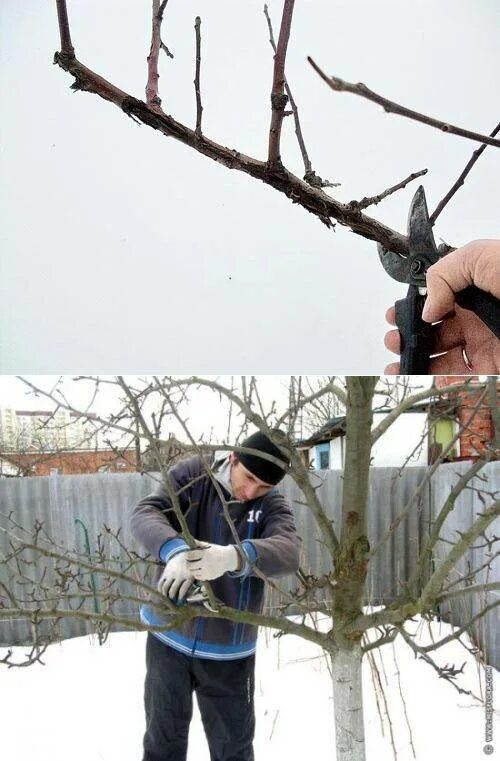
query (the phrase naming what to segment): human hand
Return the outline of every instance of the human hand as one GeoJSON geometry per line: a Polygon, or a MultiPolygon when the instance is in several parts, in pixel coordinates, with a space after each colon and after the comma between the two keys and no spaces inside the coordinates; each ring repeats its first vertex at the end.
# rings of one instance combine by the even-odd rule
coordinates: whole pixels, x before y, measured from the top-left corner
{"type": "Polygon", "coordinates": [[[215,544],[205,544],[185,553],[186,555],[188,564],[195,579],[206,581],[218,578],[227,572],[239,570],[240,565],[240,557],[238,551],[234,545],[223,546],[215,544]]]}
{"type": "Polygon", "coordinates": [[[162,594],[169,597],[173,602],[181,602],[194,582],[194,577],[187,561],[187,556],[188,552],[185,550],[178,553],[167,562],[157,585],[158,591],[162,594]]]}
{"type": "MultiPolygon", "coordinates": [[[[473,284],[500,299],[500,240],[476,240],[445,256],[429,268],[426,277],[428,293],[422,316],[427,323],[440,323],[433,326],[434,352],[443,354],[430,360],[429,374],[496,374],[500,372],[500,341],[479,318],[474,312],[461,308],[455,301],[455,293],[473,284]]],[[[392,330],[385,334],[384,344],[393,353],[400,353],[401,347],[399,330],[392,330]]],[[[384,368],[387,375],[399,374],[400,363],[393,363],[384,368]]],[[[386,313],[386,321],[395,326],[395,310],[392,306],[386,313]]]]}

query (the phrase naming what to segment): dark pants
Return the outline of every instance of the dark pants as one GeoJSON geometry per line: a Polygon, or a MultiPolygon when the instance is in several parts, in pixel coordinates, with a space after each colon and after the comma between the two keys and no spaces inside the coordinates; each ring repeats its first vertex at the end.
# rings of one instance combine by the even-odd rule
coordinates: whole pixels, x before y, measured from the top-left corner
{"type": "Polygon", "coordinates": [[[175,650],[148,633],[146,652],[147,669],[145,687],[146,730],[144,738],[144,752],[143,761],[186,761],[189,725],[192,715],[192,692],[195,690],[212,761],[254,761],[252,745],[255,727],[254,702],[254,681],[255,655],[240,659],[221,661],[189,657],[175,650]]]}

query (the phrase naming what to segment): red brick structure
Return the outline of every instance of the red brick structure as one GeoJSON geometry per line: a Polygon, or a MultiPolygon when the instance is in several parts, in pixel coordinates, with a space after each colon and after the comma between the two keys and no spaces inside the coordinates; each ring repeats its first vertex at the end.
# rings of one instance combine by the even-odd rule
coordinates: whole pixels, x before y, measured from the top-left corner
{"type": "Polygon", "coordinates": [[[19,476],[46,476],[55,470],[61,474],[87,474],[101,472],[110,472],[115,473],[134,472],[136,468],[136,449],[129,449],[118,453],[108,449],[106,450],[88,450],[42,453],[38,452],[18,453],[11,452],[2,454],[2,459],[8,462],[19,471],[19,476]]]}
{"type": "MultiPolygon", "coordinates": [[[[469,389],[452,393],[456,401],[456,418],[459,425],[463,429],[459,439],[459,458],[475,458],[484,451],[485,445],[495,440],[495,432],[491,408],[486,394],[480,399],[482,392],[473,387],[479,380],[477,376],[436,376],[436,387],[441,388],[454,383],[466,382],[468,380],[472,381],[469,389]]],[[[497,380],[497,402],[500,406],[500,386],[497,380]]]]}

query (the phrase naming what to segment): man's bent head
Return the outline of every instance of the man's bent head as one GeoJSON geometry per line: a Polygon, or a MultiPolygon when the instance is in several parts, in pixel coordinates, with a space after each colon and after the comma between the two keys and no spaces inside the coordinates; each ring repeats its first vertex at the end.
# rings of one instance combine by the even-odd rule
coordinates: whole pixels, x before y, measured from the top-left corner
{"type": "MultiPolygon", "coordinates": [[[[259,431],[251,435],[242,442],[241,447],[257,450],[278,459],[280,464],[248,452],[231,453],[230,458],[231,466],[231,484],[235,498],[244,501],[253,500],[263,496],[271,490],[284,476],[289,466],[289,460],[267,436],[259,431]]],[[[281,437],[285,438],[285,434],[280,431],[274,431],[281,437]]]]}

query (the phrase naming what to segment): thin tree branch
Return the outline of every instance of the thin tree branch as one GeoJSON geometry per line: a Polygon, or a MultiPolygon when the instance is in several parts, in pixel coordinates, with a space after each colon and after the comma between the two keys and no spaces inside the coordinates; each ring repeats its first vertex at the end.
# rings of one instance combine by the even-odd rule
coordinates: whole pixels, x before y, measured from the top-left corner
{"type": "Polygon", "coordinates": [[[483,592],[488,592],[496,590],[500,590],[500,582],[491,582],[489,583],[472,585],[439,595],[435,600],[440,604],[450,599],[483,592]]]}
{"type": "Polygon", "coordinates": [[[348,206],[358,209],[364,209],[371,205],[375,205],[398,190],[403,189],[412,181],[417,178],[426,174],[428,170],[424,169],[410,175],[405,179],[399,183],[389,188],[376,196],[363,198],[360,202],[353,200],[348,203],[348,206]]]}
{"type": "Polygon", "coordinates": [[[497,500],[488,508],[475,520],[470,529],[462,534],[460,539],[436,569],[425,586],[421,594],[421,600],[424,607],[430,603],[434,604],[434,601],[439,594],[443,583],[452,569],[478,536],[480,536],[496,517],[500,516],[500,500],[497,500]]]}
{"type": "MultiPolygon", "coordinates": [[[[474,151],[471,158],[453,186],[439,203],[436,208],[429,217],[430,224],[433,225],[439,215],[453,196],[464,183],[465,179],[487,146],[484,144],[474,151]]],[[[490,137],[494,137],[500,130],[500,122],[490,134],[490,137]]]]}
{"type": "Polygon", "coordinates": [[[74,56],[74,50],[71,39],[67,9],[66,0],[56,0],[61,46],[61,54],[68,56],[74,56]]]}
{"type": "MultiPolygon", "coordinates": [[[[461,694],[469,695],[479,701],[479,698],[470,691],[462,688],[457,685],[453,678],[444,672],[425,652],[423,648],[419,646],[412,640],[411,636],[406,633],[402,626],[400,628],[400,632],[404,640],[414,652],[418,656],[419,656],[435,670],[439,674],[440,678],[444,678],[461,694]]],[[[456,639],[455,634],[451,638],[456,639]]]]}
{"type": "MultiPolygon", "coordinates": [[[[167,4],[168,0],[162,0],[158,13],[158,19],[161,25],[163,18],[164,11],[167,4]]],[[[169,49],[164,43],[161,37],[161,30],[160,32],[160,48],[165,52],[167,56],[173,59],[174,56],[169,49]]]]}
{"type": "Polygon", "coordinates": [[[278,43],[274,59],[274,65],[271,101],[272,110],[268,152],[268,163],[271,167],[277,164],[281,164],[280,149],[280,140],[282,123],[284,115],[284,110],[289,97],[284,93],[285,73],[285,61],[295,0],[284,0],[283,12],[278,43]]]}
{"type": "Polygon", "coordinates": [[[460,636],[470,628],[473,624],[500,604],[500,599],[499,599],[482,609],[476,614],[465,624],[461,626],[451,634],[427,646],[418,646],[419,652],[429,652],[437,649],[445,645],[454,640],[458,640],[460,636]]]}
{"type": "Polygon", "coordinates": [[[290,409],[285,412],[277,421],[277,425],[278,427],[286,421],[290,414],[295,414],[309,404],[329,393],[333,394],[335,396],[345,405],[347,402],[347,395],[344,390],[333,382],[327,384],[317,391],[310,394],[311,395],[299,397],[296,401],[292,413],[290,409]]]}
{"type": "Polygon", "coordinates": [[[161,101],[158,91],[158,81],[159,77],[158,70],[158,62],[161,42],[160,37],[161,22],[162,20],[159,14],[160,0],[152,0],[152,33],[150,51],[147,58],[148,68],[148,76],[146,88],[146,101],[149,107],[156,111],[162,112],[161,101]]]}
{"type": "Polygon", "coordinates": [[[454,508],[458,497],[469,482],[485,465],[485,460],[480,459],[472,464],[465,474],[462,475],[454,486],[436,518],[434,522],[430,533],[420,554],[417,565],[408,582],[410,587],[417,583],[424,573],[431,558],[432,551],[439,539],[441,529],[447,517],[454,508]]]}
{"type": "MultiPolygon", "coordinates": [[[[464,390],[470,390],[472,379],[463,383],[455,383],[440,388],[430,387],[414,394],[408,396],[381,421],[372,431],[371,435],[373,444],[382,436],[401,414],[418,402],[431,397],[441,397],[446,394],[464,390]]],[[[473,387],[479,390],[486,388],[483,383],[473,387]]]]}
{"type": "Polygon", "coordinates": [[[392,629],[386,630],[385,634],[381,636],[375,640],[367,643],[366,645],[362,646],[362,650],[363,654],[364,654],[374,649],[394,641],[399,632],[398,627],[393,627],[392,629]]]}
{"type": "Polygon", "coordinates": [[[334,76],[328,77],[309,56],[308,61],[321,78],[335,91],[340,92],[345,91],[365,98],[383,107],[386,112],[398,114],[436,128],[442,131],[496,147],[500,147],[500,141],[490,137],[441,121],[399,105],[374,92],[362,83],[350,83],[334,76]]]}
{"type": "MultiPolygon", "coordinates": [[[[298,112],[298,108],[294,99],[289,84],[285,75],[284,82],[284,88],[288,98],[294,119],[296,134],[303,160],[305,173],[303,179],[309,184],[314,187],[338,187],[341,183],[334,183],[324,180],[315,173],[312,167],[305,144],[298,112]]],[[[272,23],[269,15],[267,3],[264,7],[264,12],[268,25],[270,40],[269,40],[275,54],[277,50],[273,32],[272,23]]]]}
{"type": "Polygon", "coordinates": [[[200,31],[201,19],[198,15],[195,20],[196,48],[196,63],[195,78],[194,82],[197,108],[197,113],[195,133],[200,138],[202,133],[201,128],[201,124],[203,107],[201,102],[200,85],[200,75],[201,53],[201,35],[200,31]]]}

